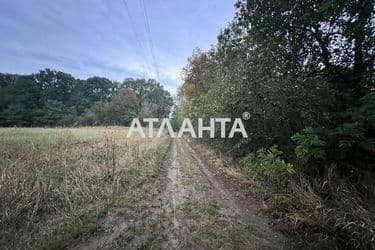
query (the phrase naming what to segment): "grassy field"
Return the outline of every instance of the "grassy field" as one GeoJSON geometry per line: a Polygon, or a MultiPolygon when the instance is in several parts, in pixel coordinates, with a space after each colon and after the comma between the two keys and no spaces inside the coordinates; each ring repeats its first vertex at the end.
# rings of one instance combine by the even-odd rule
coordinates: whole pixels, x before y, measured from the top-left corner
{"type": "MultiPolygon", "coordinates": [[[[142,247],[160,240],[153,233],[153,227],[157,227],[158,221],[148,215],[150,203],[161,189],[165,187],[165,168],[163,162],[170,140],[166,138],[152,139],[126,138],[127,129],[122,127],[100,127],[94,128],[84,127],[82,128],[0,128],[0,246],[5,249],[34,248],[82,248],[91,235],[96,234],[98,247],[112,237],[118,237],[115,231],[125,227],[133,233],[128,235],[124,234],[119,238],[126,238],[127,246],[142,247]],[[121,218],[127,218],[126,226],[123,222],[121,218]],[[108,233],[108,228],[114,232],[108,233]]],[[[117,242],[113,248],[121,247],[121,241],[117,242]]]]}

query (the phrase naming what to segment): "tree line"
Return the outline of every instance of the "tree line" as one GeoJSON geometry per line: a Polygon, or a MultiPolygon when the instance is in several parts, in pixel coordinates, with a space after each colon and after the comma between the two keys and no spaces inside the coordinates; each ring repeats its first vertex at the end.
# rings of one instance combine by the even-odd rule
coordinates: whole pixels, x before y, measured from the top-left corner
{"type": "Polygon", "coordinates": [[[121,83],[102,77],[91,77],[85,80],[78,79],[69,74],[60,71],[45,69],[37,73],[28,75],[6,74],[0,72],[0,126],[61,126],[84,125],[129,125],[133,117],[168,117],[173,101],[169,92],[165,90],[161,84],[152,79],[126,79],[121,83]]]}
{"type": "MultiPolygon", "coordinates": [[[[252,116],[244,123],[250,138],[216,139],[205,139],[213,146],[230,153],[238,159],[242,159],[248,169],[249,175],[269,181],[279,190],[290,190],[290,183],[297,177],[304,180],[303,191],[308,186],[332,208],[332,204],[350,207],[348,214],[353,215],[354,208],[350,205],[340,203],[345,199],[334,190],[339,179],[354,187],[350,192],[355,197],[370,199],[371,187],[365,180],[374,174],[375,128],[375,83],[374,79],[375,37],[375,2],[366,0],[351,1],[317,0],[295,1],[269,1],[239,0],[236,4],[236,14],[231,23],[219,34],[217,44],[207,51],[195,50],[183,71],[184,81],[179,91],[179,105],[174,114],[177,121],[185,117],[196,118],[223,117],[237,118],[247,111],[252,116]],[[329,172],[336,178],[332,182],[329,172]]],[[[364,248],[375,246],[370,241],[370,226],[360,219],[365,231],[348,222],[347,217],[339,222],[334,220],[322,222],[315,226],[325,233],[309,240],[320,242],[319,237],[339,241],[347,247],[357,244],[364,248]],[[349,243],[344,241],[345,236],[353,241],[349,243]],[[359,229],[360,237],[355,236],[359,229]],[[351,226],[343,227],[346,222],[351,226]]],[[[300,229],[312,228],[307,219],[300,229]]],[[[353,219],[355,225],[360,222],[353,219]]]]}

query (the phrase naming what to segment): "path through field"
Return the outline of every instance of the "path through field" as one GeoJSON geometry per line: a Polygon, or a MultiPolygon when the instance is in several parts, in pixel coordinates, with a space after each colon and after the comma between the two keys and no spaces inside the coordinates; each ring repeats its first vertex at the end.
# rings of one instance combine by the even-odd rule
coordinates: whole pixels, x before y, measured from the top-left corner
{"type": "Polygon", "coordinates": [[[195,150],[184,140],[177,139],[171,143],[168,155],[168,179],[167,194],[172,208],[171,215],[173,222],[172,234],[169,238],[172,247],[179,249],[264,249],[279,249],[285,247],[285,239],[271,228],[266,217],[262,213],[262,206],[258,203],[249,199],[234,189],[205,165],[195,150]]]}
{"type": "Polygon", "coordinates": [[[95,232],[79,238],[66,248],[71,249],[117,249],[130,248],[197,249],[282,249],[287,248],[286,239],[271,227],[268,219],[262,212],[262,205],[243,194],[239,188],[235,188],[229,181],[224,179],[206,165],[199,155],[188,142],[182,139],[174,139],[170,144],[166,155],[165,164],[160,175],[147,184],[146,192],[151,193],[142,200],[134,200],[138,207],[142,208],[141,214],[130,222],[124,217],[112,212],[98,222],[103,230],[96,230],[95,232]]]}

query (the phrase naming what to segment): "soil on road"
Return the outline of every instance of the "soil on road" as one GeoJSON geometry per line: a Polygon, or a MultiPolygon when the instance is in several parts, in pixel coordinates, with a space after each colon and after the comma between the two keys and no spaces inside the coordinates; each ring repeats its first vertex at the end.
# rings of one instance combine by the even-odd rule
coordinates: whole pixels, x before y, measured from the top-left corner
{"type": "Polygon", "coordinates": [[[109,211],[106,217],[97,222],[95,226],[95,233],[89,233],[79,238],[67,248],[72,249],[132,249],[136,248],[149,249],[283,249],[289,248],[286,238],[272,228],[268,219],[263,213],[263,208],[261,204],[242,194],[241,190],[235,188],[212,169],[207,166],[200,156],[187,141],[180,139],[173,139],[169,146],[165,161],[165,166],[161,167],[159,174],[154,176],[152,181],[148,181],[142,189],[145,193],[142,200],[134,200],[135,206],[143,208],[137,212],[139,216],[134,216],[131,221],[124,215],[109,211]]]}
{"type": "Polygon", "coordinates": [[[171,246],[177,249],[279,249],[286,248],[286,239],[271,227],[267,218],[262,213],[262,207],[255,201],[249,199],[230,188],[213,170],[208,168],[194,149],[184,139],[175,139],[171,144],[168,155],[168,179],[167,192],[172,210],[173,225],[172,234],[170,238],[171,246]]]}

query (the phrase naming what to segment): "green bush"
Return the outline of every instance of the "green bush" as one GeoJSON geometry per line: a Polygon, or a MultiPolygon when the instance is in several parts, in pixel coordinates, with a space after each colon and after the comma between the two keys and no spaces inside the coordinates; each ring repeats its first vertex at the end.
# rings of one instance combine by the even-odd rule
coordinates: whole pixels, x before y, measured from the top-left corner
{"type": "Polygon", "coordinates": [[[351,123],[346,123],[339,125],[335,130],[334,128],[333,134],[337,139],[338,143],[338,147],[341,149],[346,150],[350,149],[356,145],[360,142],[365,140],[364,134],[363,130],[358,122],[355,122],[351,123]]]}
{"type": "Polygon", "coordinates": [[[313,128],[310,127],[308,128],[303,129],[301,133],[297,133],[293,136],[291,138],[294,142],[295,140],[297,144],[295,148],[295,153],[298,158],[299,159],[305,162],[306,162],[312,157],[316,158],[317,159],[326,159],[326,154],[324,148],[326,144],[326,142],[321,139],[316,133],[313,128]]]}
{"type": "Polygon", "coordinates": [[[375,122],[375,93],[371,92],[364,96],[361,100],[361,104],[359,107],[348,112],[346,114],[349,118],[347,122],[340,124],[334,129],[333,128],[332,134],[335,138],[337,142],[337,146],[342,150],[346,151],[360,150],[363,155],[375,151],[375,139],[372,132],[375,128],[374,126],[375,122]]]}
{"type": "Polygon", "coordinates": [[[254,180],[256,177],[267,180],[279,182],[287,179],[291,176],[295,174],[295,170],[293,164],[287,163],[282,159],[281,160],[282,152],[278,149],[277,145],[273,145],[271,148],[266,151],[262,149],[257,152],[257,154],[249,153],[242,161],[245,167],[250,178],[254,180]]]}

